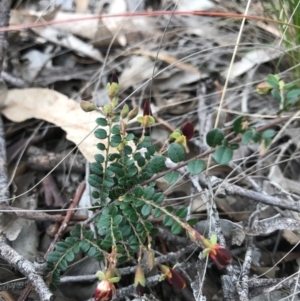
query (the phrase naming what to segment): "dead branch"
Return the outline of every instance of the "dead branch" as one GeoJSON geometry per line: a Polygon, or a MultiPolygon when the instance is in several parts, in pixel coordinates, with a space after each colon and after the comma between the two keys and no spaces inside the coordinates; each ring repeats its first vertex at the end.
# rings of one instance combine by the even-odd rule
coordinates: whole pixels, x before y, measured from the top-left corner
{"type": "MultiPolygon", "coordinates": [[[[38,148],[34,146],[30,146],[26,152],[27,158],[27,163],[29,167],[35,170],[42,171],[48,171],[52,169],[65,157],[65,153],[55,154],[57,153],[48,152],[42,149],[38,148]]],[[[77,172],[84,172],[85,168],[86,159],[80,154],[72,154],[65,158],[64,163],[57,166],[57,170],[60,171],[70,170],[77,172]]]]}
{"type": "Polygon", "coordinates": [[[29,280],[31,284],[35,289],[39,296],[41,301],[54,301],[54,296],[48,288],[40,275],[36,273],[35,269],[32,263],[24,258],[20,255],[6,243],[6,239],[2,234],[0,237],[0,257],[5,260],[10,264],[20,271],[29,280]]]}

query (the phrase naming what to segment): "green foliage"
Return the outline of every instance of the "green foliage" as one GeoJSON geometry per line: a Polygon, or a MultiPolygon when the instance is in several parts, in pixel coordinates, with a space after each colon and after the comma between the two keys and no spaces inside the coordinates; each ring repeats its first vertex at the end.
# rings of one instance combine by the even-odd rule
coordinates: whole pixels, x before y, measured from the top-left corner
{"type": "Polygon", "coordinates": [[[175,171],[170,171],[172,172],[169,172],[164,176],[165,180],[170,184],[168,185],[173,185],[175,182],[176,184],[176,182],[180,175],[179,172],[175,171]]]}
{"type": "Polygon", "coordinates": [[[217,163],[221,165],[225,165],[229,163],[232,158],[233,154],[233,150],[229,147],[223,146],[219,146],[214,153],[214,157],[217,163]]]}
{"type": "Polygon", "coordinates": [[[295,83],[287,84],[281,79],[276,75],[269,74],[266,81],[258,85],[257,88],[258,93],[262,94],[266,94],[270,92],[273,97],[279,104],[279,110],[277,113],[278,115],[290,109],[290,107],[298,103],[300,99],[300,90],[295,83]]]}
{"type": "MultiPolygon", "coordinates": [[[[65,271],[80,253],[100,260],[105,259],[105,263],[114,266],[136,257],[137,252],[143,252],[152,247],[154,235],[158,232],[150,218],[162,218],[163,225],[170,228],[173,234],[177,235],[181,233],[182,229],[189,231],[189,225],[195,225],[197,219],[186,220],[188,212],[186,207],[175,208],[164,205],[164,194],[157,191],[154,180],[162,176],[171,185],[175,185],[181,174],[176,170],[182,166],[186,166],[188,173],[184,175],[194,176],[202,172],[205,168],[205,161],[197,157],[184,162],[186,155],[186,144],[194,133],[194,128],[189,121],[181,130],[175,130],[172,135],[176,139],[167,140],[168,147],[163,146],[161,151],[153,144],[150,137],[144,135],[148,119],[142,118],[143,133],[141,137],[137,137],[132,133],[128,133],[126,120],[133,116],[125,105],[120,118],[120,112],[115,109],[118,100],[114,96],[111,103],[101,110],[107,118],[97,118],[96,122],[99,127],[94,132],[96,138],[100,140],[97,146],[99,153],[94,156],[95,161],[90,166],[89,185],[94,188],[91,195],[94,200],[94,206],[92,210],[97,212],[92,221],[96,227],[96,233],[92,232],[87,225],[76,225],[67,238],[57,243],[54,251],[48,255],[49,276],[54,286],[58,281],[61,273],[65,271]],[[166,161],[168,157],[176,166],[170,170],[166,170],[166,161]]],[[[232,159],[234,150],[239,148],[239,140],[244,144],[261,142],[261,149],[266,149],[272,142],[275,132],[272,128],[260,133],[256,128],[248,125],[247,119],[243,116],[239,116],[234,120],[231,135],[225,136],[223,130],[217,128],[207,132],[206,141],[211,148],[210,152],[218,164],[228,164],[232,159]]],[[[300,96],[300,90],[291,85],[286,85],[276,76],[270,75],[260,91],[268,91],[280,98],[281,110],[286,109],[297,102],[300,96]]],[[[138,110],[134,109],[135,115],[138,110]]]]}
{"type": "Polygon", "coordinates": [[[54,251],[48,254],[47,258],[47,262],[49,270],[51,270],[49,276],[51,279],[54,286],[59,280],[60,273],[65,271],[78,253],[81,251],[90,254],[90,256],[95,258],[98,260],[102,260],[105,253],[101,248],[100,240],[94,240],[94,235],[92,231],[83,229],[77,224],[72,231],[70,237],[68,237],[63,241],[58,242],[55,247],[54,251]]]}
{"type": "Polygon", "coordinates": [[[203,160],[199,159],[194,159],[187,164],[187,168],[191,175],[196,175],[200,173],[204,170],[205,166],[205,162],[203,160]]]}
{"type": "Polygon", "coordinates": [[[168,157],[175,163],[177,163],[183,161],[185,158],[185,152],[183,147],[177,143],[171,143],[168,148],[168,157]]]}
{"type": "Polygon", "coordinates": [[[224,134],[222,130],[217,128],[208,132],[207,137],[206,135],[206,140],[207,144],[211,147],[215,147],[222,144],[222,142],[224,138],[224,134]]]}

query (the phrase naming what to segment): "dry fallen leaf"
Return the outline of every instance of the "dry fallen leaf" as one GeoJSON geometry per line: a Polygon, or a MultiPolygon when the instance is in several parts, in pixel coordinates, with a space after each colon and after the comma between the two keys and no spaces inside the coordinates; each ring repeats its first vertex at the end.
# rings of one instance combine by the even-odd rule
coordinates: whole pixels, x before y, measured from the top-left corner
{"type": "MultiPolygon", "coordinates": [[[[93,20],[93,27],[90,26],[90,24],[87,26],[86,22],[63,23],[68,25],[62,26],[52,26],[32,28],[33,31],[48,41],[66,48],[71,50],[77,52],[81,53],[88,57],[92,58],[98,61],[104,61],[101,52],[92,45],[83,41],[72,34],[77,34],[76,28],[80,28],[80,32],[93,32],[90,35],[91,40],[95,35],[97,30],[97,20],[93,20]]],[[[68,16],[71,18],[76,18],[86,16],[83,14],[79,15],[75,14],[70,15],[63,13],[59,13],[57,8],[53,10],[45,12],[20,10],[12,10],[10,25],[16,25],[32,23],[39,21],[50,21],[52,20],[57,21],[67,17],[68,16]]]]}
{"type": "MultiPolygon", "coordinates": [[[[124,25],[126,23],[126,19],[128,19],[128,16],[127,18],[123,17],[120,17],[116,18],[105,18],[101,20],[102,22],[106,27],[113,35],[117,35],[117,40],[121,46],[126,46],[127,42],[125,35],[121,34],[120,35],[120,30],[124,25]]],[[[127,2],[124,0],[111,0],[110,3],[108,10],[108,14],[119,14],[126,13],[127,11],[127,2]]]]}
{"type": "Polygon", "coordinates": [[[67,134],[67,139],[79,145],[79,149],[89,162],[93,162],[95,153],[100,151],[96,149],[96,145],[100,141],[94,137],[93,130],[96,126],[95,119],[102,116],[96,112],[85,113],[80,107],[79,103],[58,92],[49,89],[33,88],[28,89],[17,89],[9,90],[7,97],[4,103],[4,108],[1,113],[7,118],[15,122],[21,122],[25,120],[33,118],[40,119],[50,122],[63,129],[67,134]]]}
{"type": "Polygon", "coordinates": [[[192,72],[193,73],[198,74],[200,77],[200,71],[195,67],[189,64],[182,62],[178,61],[178,59],[172,56],[167,53],[161,52],[158,53],[154,51],[150,51],[143,49],[138,49],[130,52],[130,53],[140,55],[146,56],[163,61],[170,65],[176,63],[175,65],[177,68],[192,72]]]}
{"type": "MultiPolygon", "coordinates": [[[[266,62],[270,61],[282,55],[282,51],[281,50],[268,48],[269,49],[257,49],[250,51],[246,54],[244,56],[241,60],[234,63],[232,67],[232,69],[230,75],[231,78],[235,78],[239,76],[253,68],[255,65],[259,65],[266,62]]],[[[222,76],[226,77],[228,72],[228,69],[223,72],[222,71],[222,76]]]]}

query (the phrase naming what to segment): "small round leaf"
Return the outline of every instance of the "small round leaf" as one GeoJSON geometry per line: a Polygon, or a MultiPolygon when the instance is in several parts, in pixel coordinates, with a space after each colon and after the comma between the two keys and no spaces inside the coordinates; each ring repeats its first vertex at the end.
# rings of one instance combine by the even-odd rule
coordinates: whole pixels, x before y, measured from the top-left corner
{"type": "Polygon", "coordinates": [[[95,137],[99,139],[103,139],[107,138],[107,134],[106,130],[102,129],[96,129],[94,133],[95,137]]]}
{"type": "Polygon", "coordinates": [[[198,159],[194,159],[188,163],[187,166],[188,171],[193,175],[196,175],[200,173],[204,170],[205,166],[205,162],[202,160],[198,159]]]}
{"type": "Polygon", "coordinates": [[[183,147],[177,143],[173,143],[169,145],[168,150],[168,157],[171,158],[169,159],[175,163],[177,163],[183,161],[185,158],[185,152],[183,147]]]}
{"type": "Polygon", "coordinates": [[[164,176],[165,180],[170,184],[168,185],[173,185],[177,180],[180,175],[179,172],[175,171],[170,171],[172,172],[169,172],[164,176]]]}
{"type": "Polygon", "coordinates": [[[217,148],[214,154],[214,157],[217,163],[221,165],[225,165],[229,163],[232,158],[233,154],[233,150],[231,148],[223,146],[221,146],[217,148]]]}
{"type": "Polygon", "coordinates": [[[224,135],[222,130],[217,128],[208,132],[206,136],[206,140],[207,144],[211,147],[215,147],[222,144],[223,138],[224,140],[224,135]]]}

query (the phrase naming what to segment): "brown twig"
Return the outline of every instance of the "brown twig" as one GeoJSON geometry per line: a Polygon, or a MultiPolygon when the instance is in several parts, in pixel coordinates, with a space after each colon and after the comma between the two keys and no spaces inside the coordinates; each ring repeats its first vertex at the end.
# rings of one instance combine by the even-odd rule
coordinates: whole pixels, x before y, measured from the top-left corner
{"type": "Polygon", "coordinates": [[[34,146],[30,146],[26,152],[27,158],[27,162],[28,166],[35,170],[44,171],[48,171],[56,167],[58,168],[55,170],[68,170],[72,169],[72,171],[80,172],[84,172],[85,168],[86,159],[80,154],[72,154],[65,158],[64,164],[57,165],[65,156],[65,154],[58,154],[46,151],[42,149],[38,148],[34,146]]]}
{"type": "Polygon", "coordinates": [[[0,28],[0,32],[14,31],[18,31],[30,28],[42,27],[52,25],[91,20],[108,18],[129,17],[138,17],[143,16],[147,17],[164,16],[168,15],[191,16],[203,16],[216,17],[246,19],[250,20],[254,20],[273,23],[277,24],[284,25],[294,28],[299,28],[298,26],[293,24],[289,22],[285,22],[267,18],[253,15],[246,15],[238,13],[221,12],[209,11],[135,11],[137,12],[132,12],[112,14],[102,14],[83,17],[65,19],[63,20],[53,20],[40,22],[36,22],[29,24],[25,24],[9,26],[2,28],[0,28]]]}
{"type": "MultiPolygon", "coordinates": [[[[14,207],[5,205],[6,204],[0,204],[0,212],[4,212],[8,214],[14,215],[20,218],[31,220],[42,221],[46,221],[61,222],[64,220],[65,216],[59,214],[51,215],[43,212],[35,211],[31,211],[21,208],[14,207]]],[[[88,217],[84,215],[75,215],[71,217],[72,222],[73,221],[85,221],[88,217]]]]}
{"type": "Polygon", "coordinates": [[[47,251],[45,255],[45,259],[49,253],[52,252],[58,240],[60,239],[64,232],[74,212],[72,209],[75,209],[77,206],[83,194],[86,187],[86,183],[84,182],[82,182],[79,187],[77,192],[69,208],[70,209],[67,213],[60,227],[58,232],[55,237],[47,251]]]}
{"type": "Polygon", "coordinates": [[[56,208],[58,208],[63,207],[64,203],[63,197],[61,195],[54,179],[52,175],[50,174],[42,180],[43,190],[45,198],[45,202],[47,206],[52,206],[56,208]]]}

